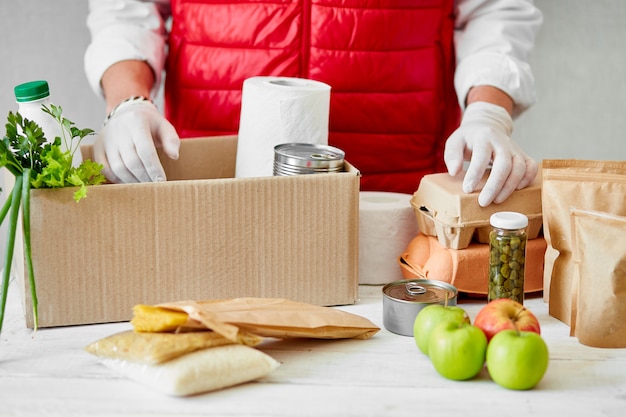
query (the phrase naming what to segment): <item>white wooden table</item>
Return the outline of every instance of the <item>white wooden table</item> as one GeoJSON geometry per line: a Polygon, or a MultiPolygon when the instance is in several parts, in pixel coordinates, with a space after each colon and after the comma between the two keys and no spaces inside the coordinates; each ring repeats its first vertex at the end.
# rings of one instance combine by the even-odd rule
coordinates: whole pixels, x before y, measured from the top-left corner
{"type": "MultiPolygon", "coordinates": [[[[88,343],[131,327],[128,323],[82,326],[39,330],[35,336],[25,326],[15,287],[10,288],[8,314],[0,340],[0,416],[183,416],[447,416],[626,416],[626,349],[601,349],[586,347],[570,336],[568,327],[547,314],[547,306],[540,297],[527,300],[526,304],[540,319],[543,335],[550,349],[550,364],[545,377],[535,389],[521,392],[506,390],[491,381],[485,369],[475,380],[459,382],[447,380],[438,375],[427,358],[419,352],[412,338],[393,334],[384,329],[382,321],[382,295],[380,286],[360,286],[360,302],[341,309],[370,318],[382,330],[369,340],[318,341],[314,340],[273,341],[262,346],[263,350],[281,362],[281,366],[265,379],[211,393],[185,398],[167,397],[117,375],[83,350],[88,343]]],[[[458,303],[467,310],[473,320],[484,300],[462,300],[458,303]]]]}

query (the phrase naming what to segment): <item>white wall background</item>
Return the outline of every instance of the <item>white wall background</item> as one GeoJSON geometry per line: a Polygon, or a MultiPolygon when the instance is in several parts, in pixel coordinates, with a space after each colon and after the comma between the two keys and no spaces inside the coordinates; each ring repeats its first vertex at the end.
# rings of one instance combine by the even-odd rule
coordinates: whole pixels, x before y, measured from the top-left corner
{"type": "Polygon", "coordinates": [[[626,53],[626,0],[535,0],[535,4],[544,12],[544,24],[538,38],[531,60],[535,75],[538,100],[537,104],[517,120],[514,135],[517,141],[536,159],[561,158],[626,160],[626,53]]]}
{"type": "Polygon", "coordinates": [[[105,110],[104,101],[95,96],[88,85],[83,69],[83,54],[89,42],[89,34],[86,26],[87,0],[0,0],[0,111],[1,131],[4,135],[4,121],[9,110],[17,110],[12,87],[21,83],[41,79],[46,79],[50,83],[51,95],[55,103],[62,106],[66,117],[76,123],[78,127],[97,129],[101,126],[105,110]]]}
{"type": "MultiPolygon", "coordinates": [[[[514,135],[530,155],[539,160],[551,158],[605,159],[626,160],[626,24],[626,0],[535,0],[544,15],[544,21],[531,62],[534,68],[537,86],[538,103],[517,120],[514,135]]],[[[16,110],[12,88],[19,83],[39,79],[49,80],[54,101],[63,107],[65,116],[76,123],[78,127],[99,129],[104,115],[104,102],[89,89],[83,70],[83,53],[89,41],[89,35],[85,25],[87,10],[87,0],[0,0],[0,121],[4,119],[9,110],[16,110]]],[[[4,239],[0,239],[0,249],[4,244],[4,239]]],[[[4,132],[4,122],[0,127],[4,132]]]]}

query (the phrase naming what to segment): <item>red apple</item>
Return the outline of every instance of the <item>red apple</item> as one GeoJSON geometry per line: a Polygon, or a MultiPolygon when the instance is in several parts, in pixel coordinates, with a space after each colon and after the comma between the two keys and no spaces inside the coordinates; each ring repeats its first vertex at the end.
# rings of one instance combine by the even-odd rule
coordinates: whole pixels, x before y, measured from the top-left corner
{"type": "Polygon", "coordinates": [[[495,334],[503,330],[516,328],[520,331],[528,331],[540,334],[540,323],[533,313],[518,302],[510,299],[498,299],[490,302],[479,311],[474,321],[474,325],[482,329],[489,342],[495,334]]]}

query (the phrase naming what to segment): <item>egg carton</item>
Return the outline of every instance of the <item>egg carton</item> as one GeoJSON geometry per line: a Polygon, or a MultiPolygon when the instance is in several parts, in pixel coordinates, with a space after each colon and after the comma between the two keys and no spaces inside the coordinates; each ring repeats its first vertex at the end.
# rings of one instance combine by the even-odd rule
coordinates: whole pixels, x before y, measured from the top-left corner
{"type": "MultiPolygon", "coordinates": [[[[465,249],[472,242],[489,243],[489,234],[492,228],[489,222],[490,216],[494,213],[502,211],[515,211],[526,215],[530,221],[525,231],[529,239],[535,239],[541,234],[542,222],[541,177],[537,176],[531,185],[523,189],[514,191],[510,197],[502,203],[481,207],[478,203],[479,191],[471,193],[462,192],[463,172],[453,177],[446,173],[427,175],[423,177],[417,190],[411,198],[411,205],[415,212],[419,231],[427,235],[437,237],[442,246],[453,249],[465,249]]],[[[482,179],[483,186],[487,176],[482,179]]]]}

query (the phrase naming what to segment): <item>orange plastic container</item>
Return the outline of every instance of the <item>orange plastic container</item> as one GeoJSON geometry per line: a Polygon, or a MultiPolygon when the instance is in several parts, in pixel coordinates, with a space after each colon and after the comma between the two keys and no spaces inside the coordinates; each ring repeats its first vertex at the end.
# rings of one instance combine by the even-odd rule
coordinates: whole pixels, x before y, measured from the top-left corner
{"type": "MultiPolygon", "coordinates": [[[[437,238],[419,233],[409,244],[404,252],[399,256],[398,260],[404,280],[418,278],[442,281],[454,286],[461,292],[471,294],[486,295],[488,291],[489,263],[489,244],[473,242],[466,248],[462,250],[455,250],[442,246],[437,238]]],[[[543,281],[544,259],[547,244],[542,235],[532,240],[528,240],[526,247],[526,254],[524,292],[529,293],[543,291],[543,281]]]]}

